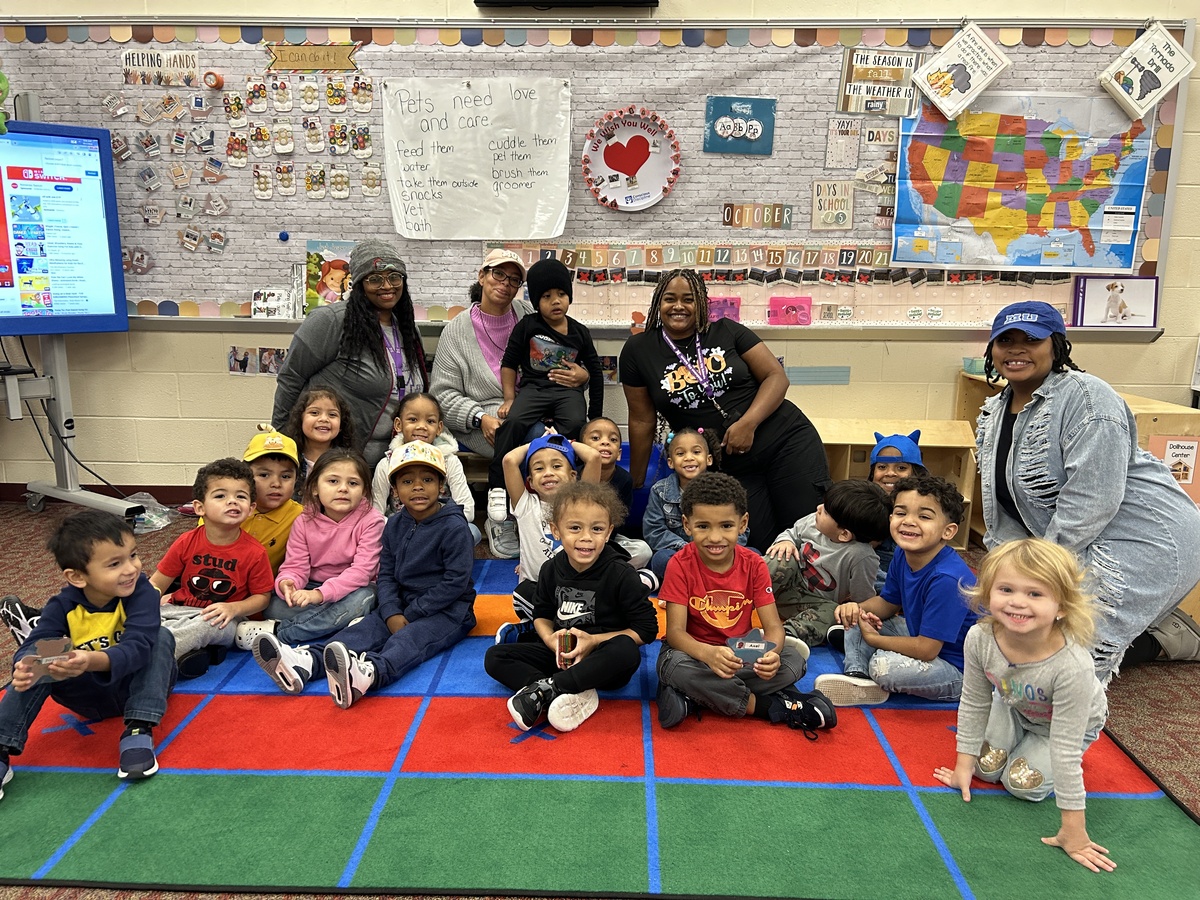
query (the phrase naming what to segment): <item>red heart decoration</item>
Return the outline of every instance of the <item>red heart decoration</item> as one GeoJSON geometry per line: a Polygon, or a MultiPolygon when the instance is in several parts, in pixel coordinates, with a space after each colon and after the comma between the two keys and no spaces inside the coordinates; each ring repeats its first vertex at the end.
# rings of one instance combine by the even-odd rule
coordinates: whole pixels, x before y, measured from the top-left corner
{"type": "Polygon", "coordinates": [[[650,155],[650,145],[648,139],[641,135],[636,135],[624,143],[610,141],[604,149],[603,155],[604,163],[611,169],[631,177],[635,177],[650,155]]]}

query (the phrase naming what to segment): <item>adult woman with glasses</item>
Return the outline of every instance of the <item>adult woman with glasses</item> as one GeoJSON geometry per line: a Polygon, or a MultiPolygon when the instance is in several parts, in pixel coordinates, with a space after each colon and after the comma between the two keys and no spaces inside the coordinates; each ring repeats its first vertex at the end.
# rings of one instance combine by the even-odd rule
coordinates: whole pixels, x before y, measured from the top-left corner
{"type": "Polygon", "coordinates": [[[693,269],[676,269],[663,274],[654,292],[643,333],[629,338],[620,354],[619,373],[629,409],[630,471],[636,487],[644,482],[659,415],[675,430],[688,426],[720,434],[723,448],[721,470],[737,478],[747,490],[749,505],[749,544],[764,551],[784,529],[792,527],[798,519],[814,512],[831,480],[821,438],[808,418],[786,398],[789,382],[780,361],[753,331],[726,318],[709,323],[707,286],[693,269]]]}
{"type": "Polygon", "coordinates": [[[282,428],[294,403],[305,390],[320,385],[334,388],[351,408],[357,434],[365,436],[364,454],[372,469],[385,452],[392,434],[393,418],[398,402],[406,393],[427,391],[429,382],[425,354],[415,322],[413,303],[408,289],[406,265],[393,245],[376,239],[358,243],[351,252],[349,263],[350,292],[347,300],[316,308],[297,329],[278,377],[271,422],[282,428]]]}

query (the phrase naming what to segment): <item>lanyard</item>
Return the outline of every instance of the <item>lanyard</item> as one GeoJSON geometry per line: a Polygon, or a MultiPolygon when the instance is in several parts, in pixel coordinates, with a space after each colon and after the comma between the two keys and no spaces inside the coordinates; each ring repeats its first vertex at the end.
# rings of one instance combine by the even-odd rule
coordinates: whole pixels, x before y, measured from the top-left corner
{"type": "Polygon", "coordinates": [[[711,383],[710,373],[705,362],[698,331],[695,336],[696,366],[691,363],[667,334],[663,330],[661,334],[663,339],[672,350],[681,364],[692,376],[700,386],[704,394],[717,410],[724,420],[728,421],[730,417],[716,400],[714,388],[711,383]]]}
{"type": "Polygon", "coordinates": [[[383,329],[384,342],[392,362],[395,388],[394,392],[398,399],[403,397],[406,392],[406,379],[407,369],[399,331],[394,320],[391,325],[392,337],[392,343],[387,340],[387,330],[383,329]]]}

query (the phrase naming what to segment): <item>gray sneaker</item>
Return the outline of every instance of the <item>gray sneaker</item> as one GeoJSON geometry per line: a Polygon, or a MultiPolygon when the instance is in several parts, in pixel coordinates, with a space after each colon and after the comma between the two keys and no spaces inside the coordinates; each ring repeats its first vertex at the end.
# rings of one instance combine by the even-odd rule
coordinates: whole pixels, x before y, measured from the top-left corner
{"type": "Polygon", "coordinates": [[[500,559],[515,559],[519,557],[520,549],[517,529],[515,521],[509,520],[498,523],[489,520],[486,524],[487,538],[491,555],[500,559]]]}
{"type": "Polygon", "coordinates": [[[1164,622],[1147,630],[1158,641],[1163,650],[1163,659],[1170,661],[1200,661],[1200,626],[1187,614],[1176,608],[1164,622]]]}

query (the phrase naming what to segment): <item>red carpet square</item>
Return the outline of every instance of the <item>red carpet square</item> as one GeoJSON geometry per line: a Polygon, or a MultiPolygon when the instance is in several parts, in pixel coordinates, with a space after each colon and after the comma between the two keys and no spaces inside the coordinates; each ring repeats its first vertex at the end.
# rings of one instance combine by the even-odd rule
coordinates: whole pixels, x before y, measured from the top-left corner
{"type": "Polygon", "coordinates": [[[669,731],[654,724],[653,738],[656,777],[767,782],[797,782],[827,784],[899,785],[899,780],[860,709],[839,709],[836,728],[817,732],[819,740],[810,743],[801,732],[758,719],[733,719],[707,711],[701,722],[690,718],[669,731]]]}
{"type": "Polygon", "coordinates": [[[644,777],[641,702],[602,699],[598,711],[575,731],[560,734],[544,722],[528,732],[521,732],[512,721],[504,700],[497,698],[433,698],[427,710],[401,770],[407,772],[578,775],[644,777]]]}
{"type": "Polygon", "coordinates": [[[275,771],[388,772],[394,763],[420,702],[420,698],[394,697],[367,697],[346,711],[337,707],[328,696],[215,696],[188,727],[160,756],[162,766],[180,769],[275,771]]]}
{"type": "MultiPolygon", "coordinates": [[[[877,710],[873,713],[888,742],[912,783],[920,788],[941,786],[932,773],[937,766],[953,767],[956,756],[955,728],[957,720],[957,710],[931,710],[918,713],[901,710],[877,710]]],[[[1159,789],[1106,735],[1102,734],[1084,755],[1083,764],[1086,790],[1091,793],[1154,793],[1159,789]]],[[[994,789],[998,787],[975,779],[972,786],[979,789],[994,789]]]]}
{"type": "MultiPolygon", "coordinates": [[[[13,762],[19,766],[32,766],[86,768],[112,768],[115,772],[118,762],[118,745],[125,724],[120,716],[85,725],[79,716],[49,699],[43,706],[30,729],[24,753],[13,762]]],[[[159,746],[203,698],[173,696],[169,701],[167,713],[163,721],[154,731],[155,743],[159,746]]]]}

